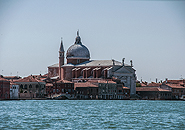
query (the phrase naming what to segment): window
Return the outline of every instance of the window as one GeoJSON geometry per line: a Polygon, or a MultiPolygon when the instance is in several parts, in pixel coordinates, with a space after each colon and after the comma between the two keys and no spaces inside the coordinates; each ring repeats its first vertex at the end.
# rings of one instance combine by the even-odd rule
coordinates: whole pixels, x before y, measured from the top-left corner
{"type": "Polygon", "coordinates": [[[55,93],[55,89],[53,89],[53,93],[55,93]]]}
{"type": "Polygon", "coordinates": [[[27,89],[27,84],[26,85],[25,83],[24,88],[27,89]]]}
{"type": "Polygon", "coordinates": [[[21,89],[23,89],[23,85],[21,83],[20,88],[21,89]]]}
{"type": "Polygon", "coordinates": [[[36,88],[39,88],[38,84],[37,86],[36,84],[36,88]]]}
{"type": "Polygon", "coordinates": [[[24,93],[27,93],[27,91],[24,91],[24,93]]]}
{"type": "Polygon", "coordinates": [[[32,88],[32,85],[30,83],[29,88],[32,88]]]}

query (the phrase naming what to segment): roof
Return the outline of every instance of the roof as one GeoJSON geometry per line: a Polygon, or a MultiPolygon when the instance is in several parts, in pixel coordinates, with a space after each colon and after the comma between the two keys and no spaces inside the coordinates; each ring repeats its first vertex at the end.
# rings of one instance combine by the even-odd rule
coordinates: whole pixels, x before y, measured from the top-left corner
{"type": "Polygon", "coordinates": [[[45,87],[46,86],[53,86],[53,84],[51,83],[46,83],[45,87]]]}
{"type": "Polygon", "coordinates": [[[168,90],[156,87],[136,87],[136,91],[161,91],[166,92],[170,92],[172,91],[168,90]]]}
{"type": "Polygon", "coordinates": [[[126,89],[131,89],[129,88],[124,86],[121,88],[126,89]]]}
{"type": "Polygon", "coordinates": [[[185,87],[184,87],[179,84],[165,84],[168,86],[172,88],[184,88],[185,90],[185,87]]]}
{"type": "Polygon", "coordinates": [[[60,80],[55,83],[73,83],[73,82],[66,80],[60,80]]]}
{"type": "Polygon", "coordinates": [[[161,83],[157,83],[153,82],[151,83],[150,83],[146,86],[151,87],[158,87],[163,84],[161,83]]]}
{"type": "Polygon", "coordinates": [[[2,76],[0,76],[0,81],[3,81],[10,82],[10,81],[6,79],[2,76]]]}
{"type": "MultiPolygon", "coordinates": [[[[167,80],[167,84],[168,83],[174,84],[185,83],[185,79],[181,80],[167,80]]],[[[166,82],[165,80],[164,82],[166,82]]]]}
{"type": "MultiPolygon", "coordinates": [[[[113,60],[91,60],[89,61],[88,61],[81,63],[75,66],[113,66],[113,60]]],[[[115,65],[120,65],[121,67],[122,63],[114,60],[115,65]]]]}
{"type": "Polygon", "coordinates": [[[111,80],[88,80],[88,82],[95,83],[112,83],[116,84],[117,83],[111,80]]]}
{"type": "MultiPolygon", "coordinates": [[[[96,67],[101,66],[113,66],[113,60],[89,60],[91,61],[86,61],[82,63],[75,65],[71,64],[73,63],[64,64],[63,67],[68,66],[80,67],[83,66],[81,67],[86,66],[98,66],[96,67]]],[[[122,66],[122,63],[118,61],[114,60],[115,65],[114,63],[114,65],[118,66],[122,66]]],[[[57,64],[54,64],[50,66],[47,66],[50,68],[55,67],[59,67],[59,63],[55,63],[57,64]]],[[[126,64],[125,65],[126,67],[126,64]]]]}
{"type": "Polygon", "coordinates": [[[14,82],[45,82],[43,81],[38,79],[34,76],[30,75],[32,76],[25,77],[22,79],[20,79],[14,82]]]}
{"type": "Polygon", "coordinates": [[[22,77],[16,76],[2,76],[6,79],[20,79],[22,77]]]}
{"type": "Polygon", "coordinates": [[[139,84],[143,87],[148,86],[146,84],[142,82],[142,83],[139,84]]]}
{"type": "Polygon", "coordinates": [[[119,73],[132,73],[133,71],[133,69],[131,69],[128,67],[123,66],[114,72],[119,73]]]}
{"type": "Polygon", "coordinates": [[[98,87],[98,86],[89,82],[82,82],[78,83],[74,83],[74,89],[76,89],[76,87],[98,87]]]}
{"type": "Polygon", "coordinates": [[[50,66],[47,66],[51,68],[54,67],[59,67],[59,63],[55,63],[57,64],[54,64],[50,66]]]}

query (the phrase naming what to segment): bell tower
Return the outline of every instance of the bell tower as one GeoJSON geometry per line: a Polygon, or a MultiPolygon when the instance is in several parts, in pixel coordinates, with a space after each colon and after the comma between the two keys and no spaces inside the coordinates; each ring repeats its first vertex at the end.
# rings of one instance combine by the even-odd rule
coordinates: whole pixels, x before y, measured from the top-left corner
{"type": "Polygon", "coordinates": [[[61,66],[64,65],[64,50],[62,38],[61,39],[61,43],[59,51],[59,78],[61,78],[61,66]]]}

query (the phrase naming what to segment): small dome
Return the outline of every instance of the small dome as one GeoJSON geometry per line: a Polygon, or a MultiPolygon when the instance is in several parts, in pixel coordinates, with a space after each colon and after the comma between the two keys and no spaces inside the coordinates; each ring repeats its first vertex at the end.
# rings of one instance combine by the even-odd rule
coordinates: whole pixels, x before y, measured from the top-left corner
{"type": "Polygon", "coordinates": [[[74,45],[73,43],[72,47],[71,45],[67,51],[66,57],[68,58],[66,59],[70,58],[85,59],[90,59],[90,54],[88,48],[86,46],[82,45],[80,35],[79,37],[79,33],[77,30],[77,35],[76,40],[74,45]]]}

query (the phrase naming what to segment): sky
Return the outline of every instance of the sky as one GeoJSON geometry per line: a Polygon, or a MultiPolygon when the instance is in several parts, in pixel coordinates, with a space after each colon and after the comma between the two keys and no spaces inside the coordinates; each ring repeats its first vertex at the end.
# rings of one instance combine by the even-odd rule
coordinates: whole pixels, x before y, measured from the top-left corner
{"type": "Polygon", "coordinates": [[[109,60],[114,59],[121,62],[123,57],[125,59],[125,63],[129,64],[132,59],[138,80],[149,81],[165,80],[165,78],[172,79],[185,79],[185,1],[158,1],[145,1],[105,0],[38,0],[0,0],[0,74],[5,75],[17,75],[24,77],[33,74],[43,74],[47,73],[47,67],[56,63],[58,63],[58,53],[62,36],[65,52],[75,41],[77,29],[79,31],[82,43],[88,48],[90,52],[91,60],[109,60]]]}

